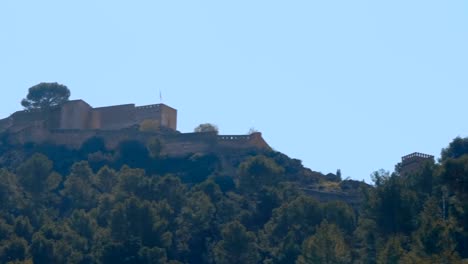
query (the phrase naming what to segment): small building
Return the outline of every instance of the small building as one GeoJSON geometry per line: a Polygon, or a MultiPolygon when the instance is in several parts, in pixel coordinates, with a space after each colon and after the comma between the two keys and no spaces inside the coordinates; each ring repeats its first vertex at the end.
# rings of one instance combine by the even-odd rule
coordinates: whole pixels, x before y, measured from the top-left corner
{"type": "Polygon", "coordinates": [[[434,156],[417,152],[413,153],[402,157],[402,160],[400,168],[400,173],[401,175],[415,172],[424,167],[424,165],[428,163],[428,162],[433,163],[435,162],[434,157],[434,156]]]}

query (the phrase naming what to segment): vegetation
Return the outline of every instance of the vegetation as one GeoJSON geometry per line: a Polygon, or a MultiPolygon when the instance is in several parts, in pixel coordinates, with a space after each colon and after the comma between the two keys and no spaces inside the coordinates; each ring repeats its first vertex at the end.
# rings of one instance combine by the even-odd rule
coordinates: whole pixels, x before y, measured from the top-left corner
{"type": "Polygon", "coordinates": [[[55,82],[53,83],[40,83],[30,88],[26,98],[21,101],[21,104],[24,108],[29,110],[34,109],[41,109],[48,108],[59,105],[69,100],[70,94],[70,90],[64,85],[55,82]]]}
{"type": "Polygon", "coordinates": [[[3,141],[0,156],[0,263],[251,263],[460,263],[468,254],[468,150],[458,146],[464,146],[468,139],[457,138],[443,152],[443,159],[438,163],[429,163],[412,173],[402,173],[400,167],[392,174],[380,171],[373,174],[374,187],[359,183],[355,189],[363,195],[360,205],[353,207],[341,200],[319,201],[302,192],[303,187],[316,185],[349,188],[354,182],[337,180],[331,182],[304,169],[300,162],[275,152],[247,153],[235,158],[214,154],[207,155],[195,154],[179,158],[159,156],[162,143],[153,138],[147,146],[135,141],[122,142],[116,150],[108,150],[99,137],[88,140],[78,151],[52,145],[30,145],[12,147],[3,141]]]}
{"type": "Polygon", "coordinates": [[[205,124],[201,124],[194,129],[194,132],[199,133],[209,132],[213,132],[218,133],[219,131],[218,127],[216,125],[208,123],[203,123],[205,124]]]}

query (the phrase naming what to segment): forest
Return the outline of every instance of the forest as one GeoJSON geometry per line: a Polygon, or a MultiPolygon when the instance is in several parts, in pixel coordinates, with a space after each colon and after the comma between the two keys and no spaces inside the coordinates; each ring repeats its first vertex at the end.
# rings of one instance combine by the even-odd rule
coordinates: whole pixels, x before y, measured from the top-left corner
{"type": "Polygon", "coordinates": [[[278,152],[250,152],[228,160],[220,153],[190,155],[178,158],[159,156],[153,141],[146,145],[135,141],[124,141],[114,150],[107,150],[101,138],[91,138],[78,150],[71,150],[61,146],[28,144],[21,146],[9,146],[1,137],[0,153],[0,263],[204,263],[462,263],[468,256],[468,138],[456,138],[443,150],[439,161],[429,163],[412,173],[402,174],[397,163],[394,173],[379,171],[372,174],[373,185],[359,184],[357,188],[361,198],[359,206],[350,206],[345,200],[319,201],[301,190],[304,184],[341,184],[346,181],[308,173],[299,160],[292,159],[278,152]]]}

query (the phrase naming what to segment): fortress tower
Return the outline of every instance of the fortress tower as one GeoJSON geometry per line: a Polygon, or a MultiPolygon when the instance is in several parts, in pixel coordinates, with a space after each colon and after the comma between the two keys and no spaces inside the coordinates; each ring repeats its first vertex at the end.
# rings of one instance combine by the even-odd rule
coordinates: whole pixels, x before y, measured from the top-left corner
{"type": "Polygon", "coordinates": [[[429,162],[434,163],[434,156],[426,154],[415,152],[413,153],[402,157],[401,168],[401,172],[400,170],[401,175],[410,173],[415,172],[423,167],[425,164],[429,162]]]}

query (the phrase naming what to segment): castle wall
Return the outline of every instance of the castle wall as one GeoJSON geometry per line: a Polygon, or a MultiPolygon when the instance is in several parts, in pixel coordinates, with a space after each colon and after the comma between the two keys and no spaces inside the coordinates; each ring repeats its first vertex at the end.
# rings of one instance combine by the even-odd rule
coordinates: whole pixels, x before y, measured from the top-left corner
{"type": "Polygon", "coordinates": [[[263,140],[261,133],[257,132],[258,133],[253,133],[249,135],[224,135],[218,136],[218,138],[219,146],[223,148],[237,149],[254,148],[252,147],[261,148],[270,148],[268,144],[263,140]]]}
{"type": "Polygon", "coordinates": [[[159,126],[167,127],[176,130],[177,128],[177,110],[163,104],[154,104],[156,105],[151,105],[136,107],[136,122],[139,124],[145,120],[149,119],[157,121],[159,126]]]}
{"type": "Polygon", "coordinates": [[[160,105],[155,104],[157,105],[152,105],[142,106],[136,107],[135,112],[136,122],[139,123],[143,122],[143,121],[148,119],[155,120],[160,124],[161,110],[161,109],[160,105]]]}
{"type": "Polygon", "coordinates": [[[161,121],[161,125],[165,127],[168,127],[174,130],[177,130],[177,110],[168,106],[162,104],[160,105],[161,111],[161,115],[160,119],[161,121]]]}
{"type": "Polygon", "coordinates": [[[87,104],[84,101],[78,100],[77,101],[73,101],[65,103],[61,106],[60,115],[60,124],[59,129],[87,129],[89,126],[89,120],[90,122],[92,108],[87,104]]]}
{"type": "Polygon", "coordinates": [[[40,143],[49,143],[59,145],[64,145],[73,149],[79,149],[84,142],[93,137],[102,137],[108,149],[115,149],[122,141],[129,140],[137,140],[146,145],[151,138],[157,137],[162,144],[162,154],[174,157],[186,155],[192,153],[202,153],[234,151],[235,152],[253,149],[269,149],[268,145],[256,145],[255,137],[261,137],[261,135],[237,136],[219,136],[215,133],[175,133],[171,134],[161,133],[142,133],[138,129],[110,130],[57,129],[49,130],[40,125],[32,126],[16,133],[11,136],[11,143],[16,144],[24,144],[29,142],[40,143]]]}
{"type": "Polygon", "coordinates": [[[161,138],[163,148],[162,153],[169,156],[181,156],[185,155],[189,153],[207,153],[213,151],[217,144],[217,137],[215,133],[187,133],[185,134],[180,134],[166,135],[161,138]]]}
{"type": "Polygon", "coordinates": [[[43,125],[48,116],[46,111],[36,110],[23,110],[25,111],[20,111],[16,112],[10,116],[11,120],[11,125],[8,130],[13,133],[20,131],[26,128],[31,126],[36,127],[40,125],[43,125]]]}
{"type": "Polygon", "coordinates": [[[156,121],[162,127],[170,128],[176,131],[177,127],[177,110],[163,104],[159,104],[136,107],[132,104],[95,108],[92,107],[82,100],[73,100],[52,108],[44,110],[31,110],[19,111],[13,114],[8,118],[0,120],[0,131],[8,130],[12,132],[18,132],[30,126],[37,126],[39,123],[46,128],[51,130],[56,129],[85,129],[108,130],[117,130],[131,127],[138,124],[147,119],[156,121]]]}
{"type": "Polygon", "coordinates": [[[30,124],[34,122],[34,121],[43,120],[47,117],[45,111],[37,110],[25,110],[23,111],[18,111],[11,115],[11,117],[13,120],[13,124],[15,125],[30,124]]]}
{"type": "Polygon", "coordinates": [[[42,142],[49,143],[60,145],[64,145],[70,148],[75,149],[79,149],[84,142],[90,138],[96,135],[96,130],[52,130],[48,139],[47,139],[42,142]]]}
{"type": "Polygon", "coordinates": [[[114,106],[108,107],[94,108],[93,111],[94,111],[93,116],[89,119],[97,123],[99,120],[99,125],[98,129],[107,130],[113,130],[120,129],[132,126],[136,124],[135,109],[135,104],[127,104],[125,105],[114,106]]]}
{"type": "Polygon", "coordinates": [[[56,108],[49,110],[46,115],[48,116],[45,119],[45,127],[49,129],[56,129],[60,128],[61,124],[61,118],[62,120],[61,112],[61,108],[56,108]]]}

